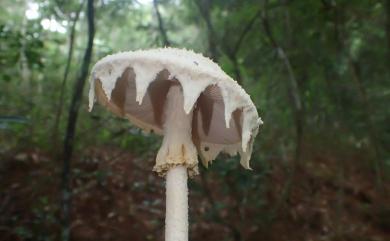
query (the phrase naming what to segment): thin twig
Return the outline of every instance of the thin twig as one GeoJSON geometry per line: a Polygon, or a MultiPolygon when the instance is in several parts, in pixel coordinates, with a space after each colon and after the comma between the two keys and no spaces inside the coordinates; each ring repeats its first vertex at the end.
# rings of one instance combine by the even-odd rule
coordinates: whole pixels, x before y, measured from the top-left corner
{"type": "Polygon", "coordinates": [[[160,13],[157,0],[153,0],[153,4],[157,18],[158,22],[159,29],[161,36],[163,40],[163,44],[167,47],[172,45],[171,44],[168,38],[166,29],[165,28],[163,20],[160,13]]]}
{"type": "Polygon", "coordinates": [[[55,146],[54,150],[55,149],[57,148],[58,139],[59,125],[61,118],[63,110],[65,95],[65,89],[68,77],[70,70],[70,66],[72,61],[74,46],[76,27],[77,23],[79,19],[80,13],[84,4],[83,0],[76,12],[75,16],[72,20],[72,25],[70,29],[69,44],[67,60],[65,67],[64,73],[60,89],[60,95],[57,107],[57,111],[55,116],[53,132],[53,139],[55,146]]]}
{"type": "Polygon", "coordinates": [[[216,62],[218,62],[219,52],[217,46],[217,39],[213,25],[210,18],[210,12],[211,4],[210,0],[194,0],[195,4],[197,5],[198,9],[206,24],[208,36],[208,41],[210,54],[212,59],[216,62]]]}

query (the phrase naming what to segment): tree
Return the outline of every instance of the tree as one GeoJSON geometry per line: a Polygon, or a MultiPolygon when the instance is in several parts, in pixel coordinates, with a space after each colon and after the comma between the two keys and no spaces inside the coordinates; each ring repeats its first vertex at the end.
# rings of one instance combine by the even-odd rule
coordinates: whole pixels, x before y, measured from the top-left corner
{"type": "Polygon", "coordinates": [[[88,25],[88,39],[82,64],[80,68],[80,71],[75,83],[73,93],[69,110],[68,121],[64,143],[63,163],[62,180],[62,188],[63,192],[62,197],[62,206],[63,224],[62,239],[65,241],[69,240],[70,228],[70,216],[71,184],[71,161],[73,150],[78,114],[82,98],[82,95],[90,64],[92,55],[95,32],[94,17],[94,0],[87,0],[87,8],[86,12],[88,25]]]}

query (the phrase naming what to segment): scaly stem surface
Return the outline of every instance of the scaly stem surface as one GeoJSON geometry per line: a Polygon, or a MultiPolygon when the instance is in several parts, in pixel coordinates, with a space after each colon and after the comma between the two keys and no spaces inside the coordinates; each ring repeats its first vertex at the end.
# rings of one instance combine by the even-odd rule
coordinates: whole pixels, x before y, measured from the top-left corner
{"type": "Polygon", "coordinates": [[[166,200],[165,241],[188,241],[188,199],[187,176],[187,168],[183,166],[178,166],[173,168],[172,168],[167,172],[166,179],[166,200]]]}

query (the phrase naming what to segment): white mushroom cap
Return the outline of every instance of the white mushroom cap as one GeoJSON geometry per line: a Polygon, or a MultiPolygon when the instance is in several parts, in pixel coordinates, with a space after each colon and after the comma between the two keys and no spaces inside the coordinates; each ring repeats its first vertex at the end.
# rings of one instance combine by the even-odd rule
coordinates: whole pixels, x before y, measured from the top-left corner
{"type": "Polygon", "coordinates": [[[204,165],[216,158],[221,151],[232,155],[241,154],[241,163],[244,167],[249,169],[249,161],[252,151],[253,141],[258,132],[259,125],[263,123],[258,115],[257,111],[248,94],[213,61],[199,54],[186,50],[171,48],[163,48],[119,53],[107,56],[99,61],[93,68],[90,82],[89,103],[89,110],[91,110],[96,99],[114,113],[127,118],[135,125],[147,131],[153,131],[158,134],[163,134],[163,126],[162,122],[165,100],[170,86],[177,83],[181,85],[184,99],[184,109],[186,113],[193,111],[192,132],[192,138],[204,165]]]}

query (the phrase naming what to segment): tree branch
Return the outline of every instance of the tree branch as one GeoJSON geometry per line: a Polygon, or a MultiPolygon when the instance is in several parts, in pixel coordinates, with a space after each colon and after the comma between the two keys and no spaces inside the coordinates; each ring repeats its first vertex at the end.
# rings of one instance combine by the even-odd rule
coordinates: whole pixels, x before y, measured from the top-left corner
{"type": "Polygon", "coordinates": [[[242,75],[240,69],[239,62],[238,64],[237,54],[246,36],[250,31],[254,25],[254,24],[260,15],[262,10],[258,10],[255,15],[251,18],[247,25],[245,26],[236,43],[232,49],[225,45],[224,47],[224,51],[232,63],[233,65],[235,77],[236,81],[240,84],[242,83],[242,75]]]}
{"type": "Polygon", "coordinates": [[[261,15],[262,11],[260,10],[258,10],[254,16],[253,16],[245,27],[241,34],[240,35],[233,49],[233,53],[235,56],[238,52],[240,48],[242,43],[246,36],[250,31],[254,25],[256,21],[261,15]]]}
{"type": "Polygon", "coordinates": [[[162,19],[161,15],[159,11],[158,4],[157,0],[153,0],[153,4],[157,18],[158,22],[159,30],[163,40],[163,44],[166,46],[171,46],[171,44],[168,38],[166,30],[164,26],[164,23],[162,19]]]}
{"type": "Polygon", "coordinates": [[[218,52],[216,41],[216,36],[214,28],[210,18],[210,9],[211,5],[210,0],[195,0],[195,4],[197,5],[198,9],[206,24],[208,35],[208,41],[210,54],[212,59],[216,62],[218,62],[219,53],[218,52]]]}

